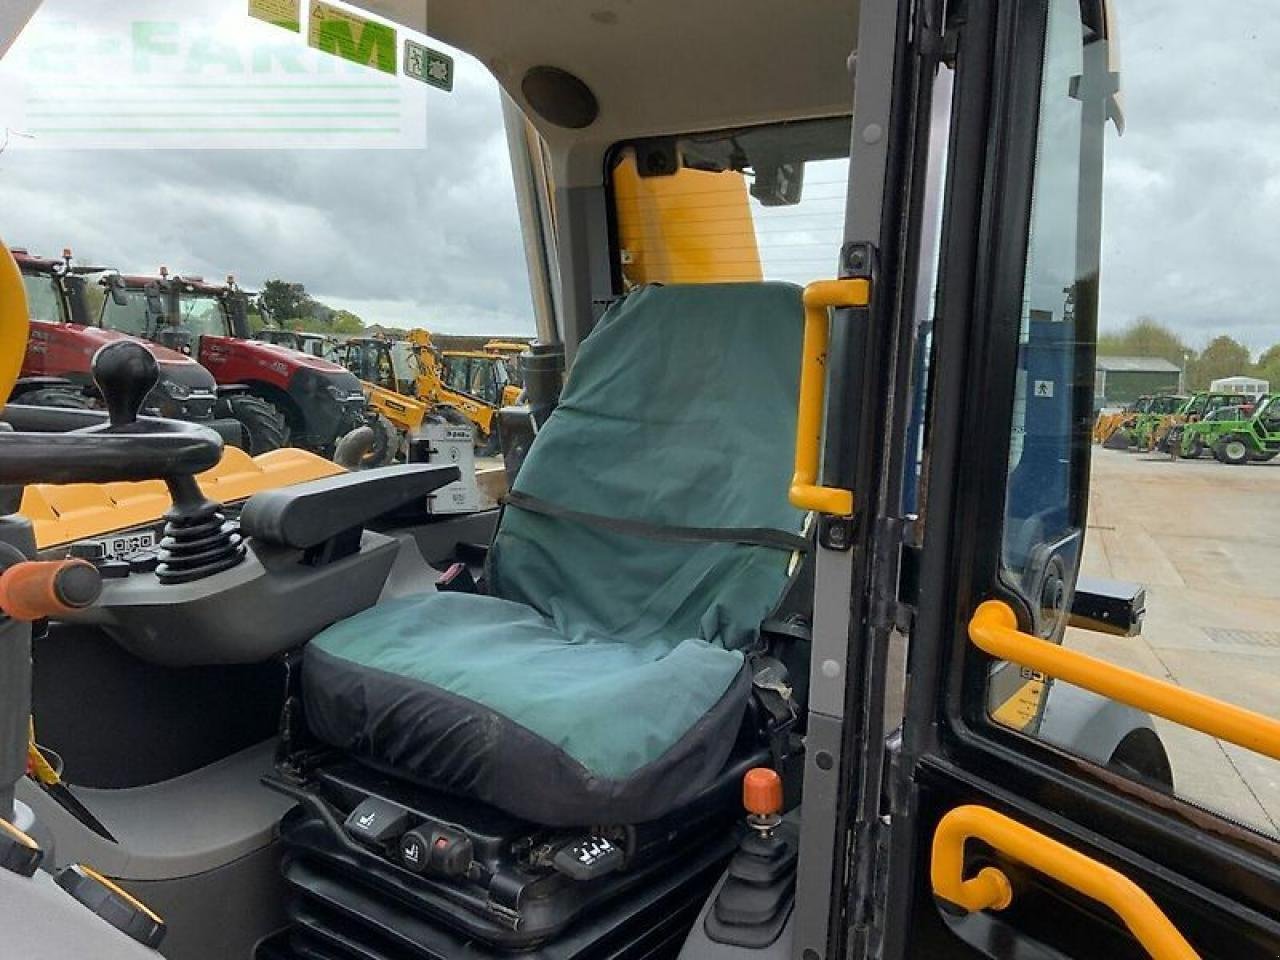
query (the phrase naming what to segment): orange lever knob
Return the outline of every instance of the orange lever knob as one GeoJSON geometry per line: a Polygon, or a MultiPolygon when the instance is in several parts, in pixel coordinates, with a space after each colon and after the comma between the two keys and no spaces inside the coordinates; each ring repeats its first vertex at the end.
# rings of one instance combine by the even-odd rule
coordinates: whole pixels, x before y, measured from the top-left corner
{"type": "Polygon", "coordinates": [[[783,807],[783,788],[781,779],[777,772],[769,768],[760,767],[751,769],[745,774],[743,782],[743,800],[746,810],[753,815],[765,817],[780,814],[783,807]]]}
{"type": "Polygon", "coordinates": [[[54,617],[89,606],[99,598],[102,586],[100,574],[92,564],[78,558],[54,561],[25,561],[14,564],[0,573],[0,610],[13,619],[27,622],[47,617],[54,617]]]}

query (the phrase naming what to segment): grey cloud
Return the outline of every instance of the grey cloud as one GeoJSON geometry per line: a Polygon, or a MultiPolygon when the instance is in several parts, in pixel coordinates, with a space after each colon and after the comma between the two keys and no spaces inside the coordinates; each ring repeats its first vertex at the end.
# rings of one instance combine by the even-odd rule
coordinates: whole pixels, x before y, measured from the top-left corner
{"type": "Polygon", "coordinates": [[[1258,351],[1280,340],[1275,286],[1280,274],[1280,248],[1275,239],[1280,213],[1280,25],[1269,0],[1238,0],[1229,4],[1164,3],[1157,0],[1118,0],[1122,80],[1128,126],[1125,135],[1108,143],[1102,294],[1103,328],[1117,328],[1143,313],[1174,326],[1185,339],[1198,347],[1219,334],[1232,335],[1258,351]]]}

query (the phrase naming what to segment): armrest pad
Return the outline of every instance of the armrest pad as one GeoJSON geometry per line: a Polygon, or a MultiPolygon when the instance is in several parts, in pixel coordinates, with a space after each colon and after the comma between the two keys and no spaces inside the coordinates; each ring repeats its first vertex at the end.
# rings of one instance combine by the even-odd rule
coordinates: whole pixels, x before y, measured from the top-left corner
{"type": "Polygon", "coordinates": [[[245,504],[240,515],[241,533],[263,541],[305,551],[325,542],[346,530],[363,525],[391,511],[411,503],[460,478],[459,468],[452,465],[408,464],[391,466],[334,476],[255,494],[245,504]]]}

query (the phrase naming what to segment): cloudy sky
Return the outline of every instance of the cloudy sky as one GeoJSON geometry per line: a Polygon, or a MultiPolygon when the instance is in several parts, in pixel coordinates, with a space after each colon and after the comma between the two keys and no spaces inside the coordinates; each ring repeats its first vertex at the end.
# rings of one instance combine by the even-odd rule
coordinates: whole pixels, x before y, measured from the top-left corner
{"type": "MultiPolygon", "coordinates": [[[[0,121],[17,131],[43,130],[34,141],[13,135],[0,159],[4,238],[10,242],[54,253],[70,243],[79,257],[124,269],[149,270],[159,266],[215,277],[232,271],[250,287],[273,275],[302,282],[315,296],[380,323],[429,325],[447,331],[533,332],[496,86],[478,62],[459,56],[453,94],[430,91],[411,80],[344,69],[283,30],[244,20],[244,0],[135,0],[115,5],[115,20],[98,0],[46,0],[39,14],[0,66],[0,121]],[[293,137],[287,149],[213,149],[225,136],[165,134],[147,143],[191,141],[200,149],[50,149],[70,139],[102,145],[111,134],[50,134],[49,114],[76,104],[123,114],[143,86],[141,102],[178,118],[208,99],[252,98],[281,81],[330,85],[340,98],[370,97],[398,117],[397,150],[352,147],[375,138],[358,134],[324,138],[342,149],[314,149],[316,137],[293,137]],[[175,31],[150,34],[154,55],[140,62],[126,53],[139,23],[179,21],[175,31]],[[255,54],[286,47],[300,60],[266,59],[266,72],[255,71],[255,54]],[[192,82],[230,85],[192,93],[192,82]]],[[[1112,330],[1145,313],[1171,325],[1196,346],[1225,332],[1260,350],[1280,340],[1280,245],[1276,241],[1280,210],[1280,26],[1273,0],[1234,0],[1229,4],[1117,0],[1127,133],[1108,142],[1102,324],[1112,330]]],[[[822,184],[823,201],[838,218],[838,185],[822,184]]],[[[779,255],[779,270],[768,270],[772,250],[764,249],[767,272],[792,274],[798,266],[779,255]]]]}

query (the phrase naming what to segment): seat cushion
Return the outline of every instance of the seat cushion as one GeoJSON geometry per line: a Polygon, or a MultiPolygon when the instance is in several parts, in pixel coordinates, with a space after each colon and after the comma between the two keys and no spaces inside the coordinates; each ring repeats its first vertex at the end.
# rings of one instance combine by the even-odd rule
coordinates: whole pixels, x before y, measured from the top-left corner
{"type": "Polygon", "coordinates": [[[307,649],[303,679],[306,712],[313,731],[322,739],[437,788],[483,799],[512,813],[546,825],[635,822],[655,817],[690,800],[723,767],[740,726],[749,684],[741,654],[693,637],[670,646],[656,638],[640,643],[586,635],[571,637],[529,606],[493,597],[458,593],[435,593],[382,603],[325,631],[307,649]]]}

